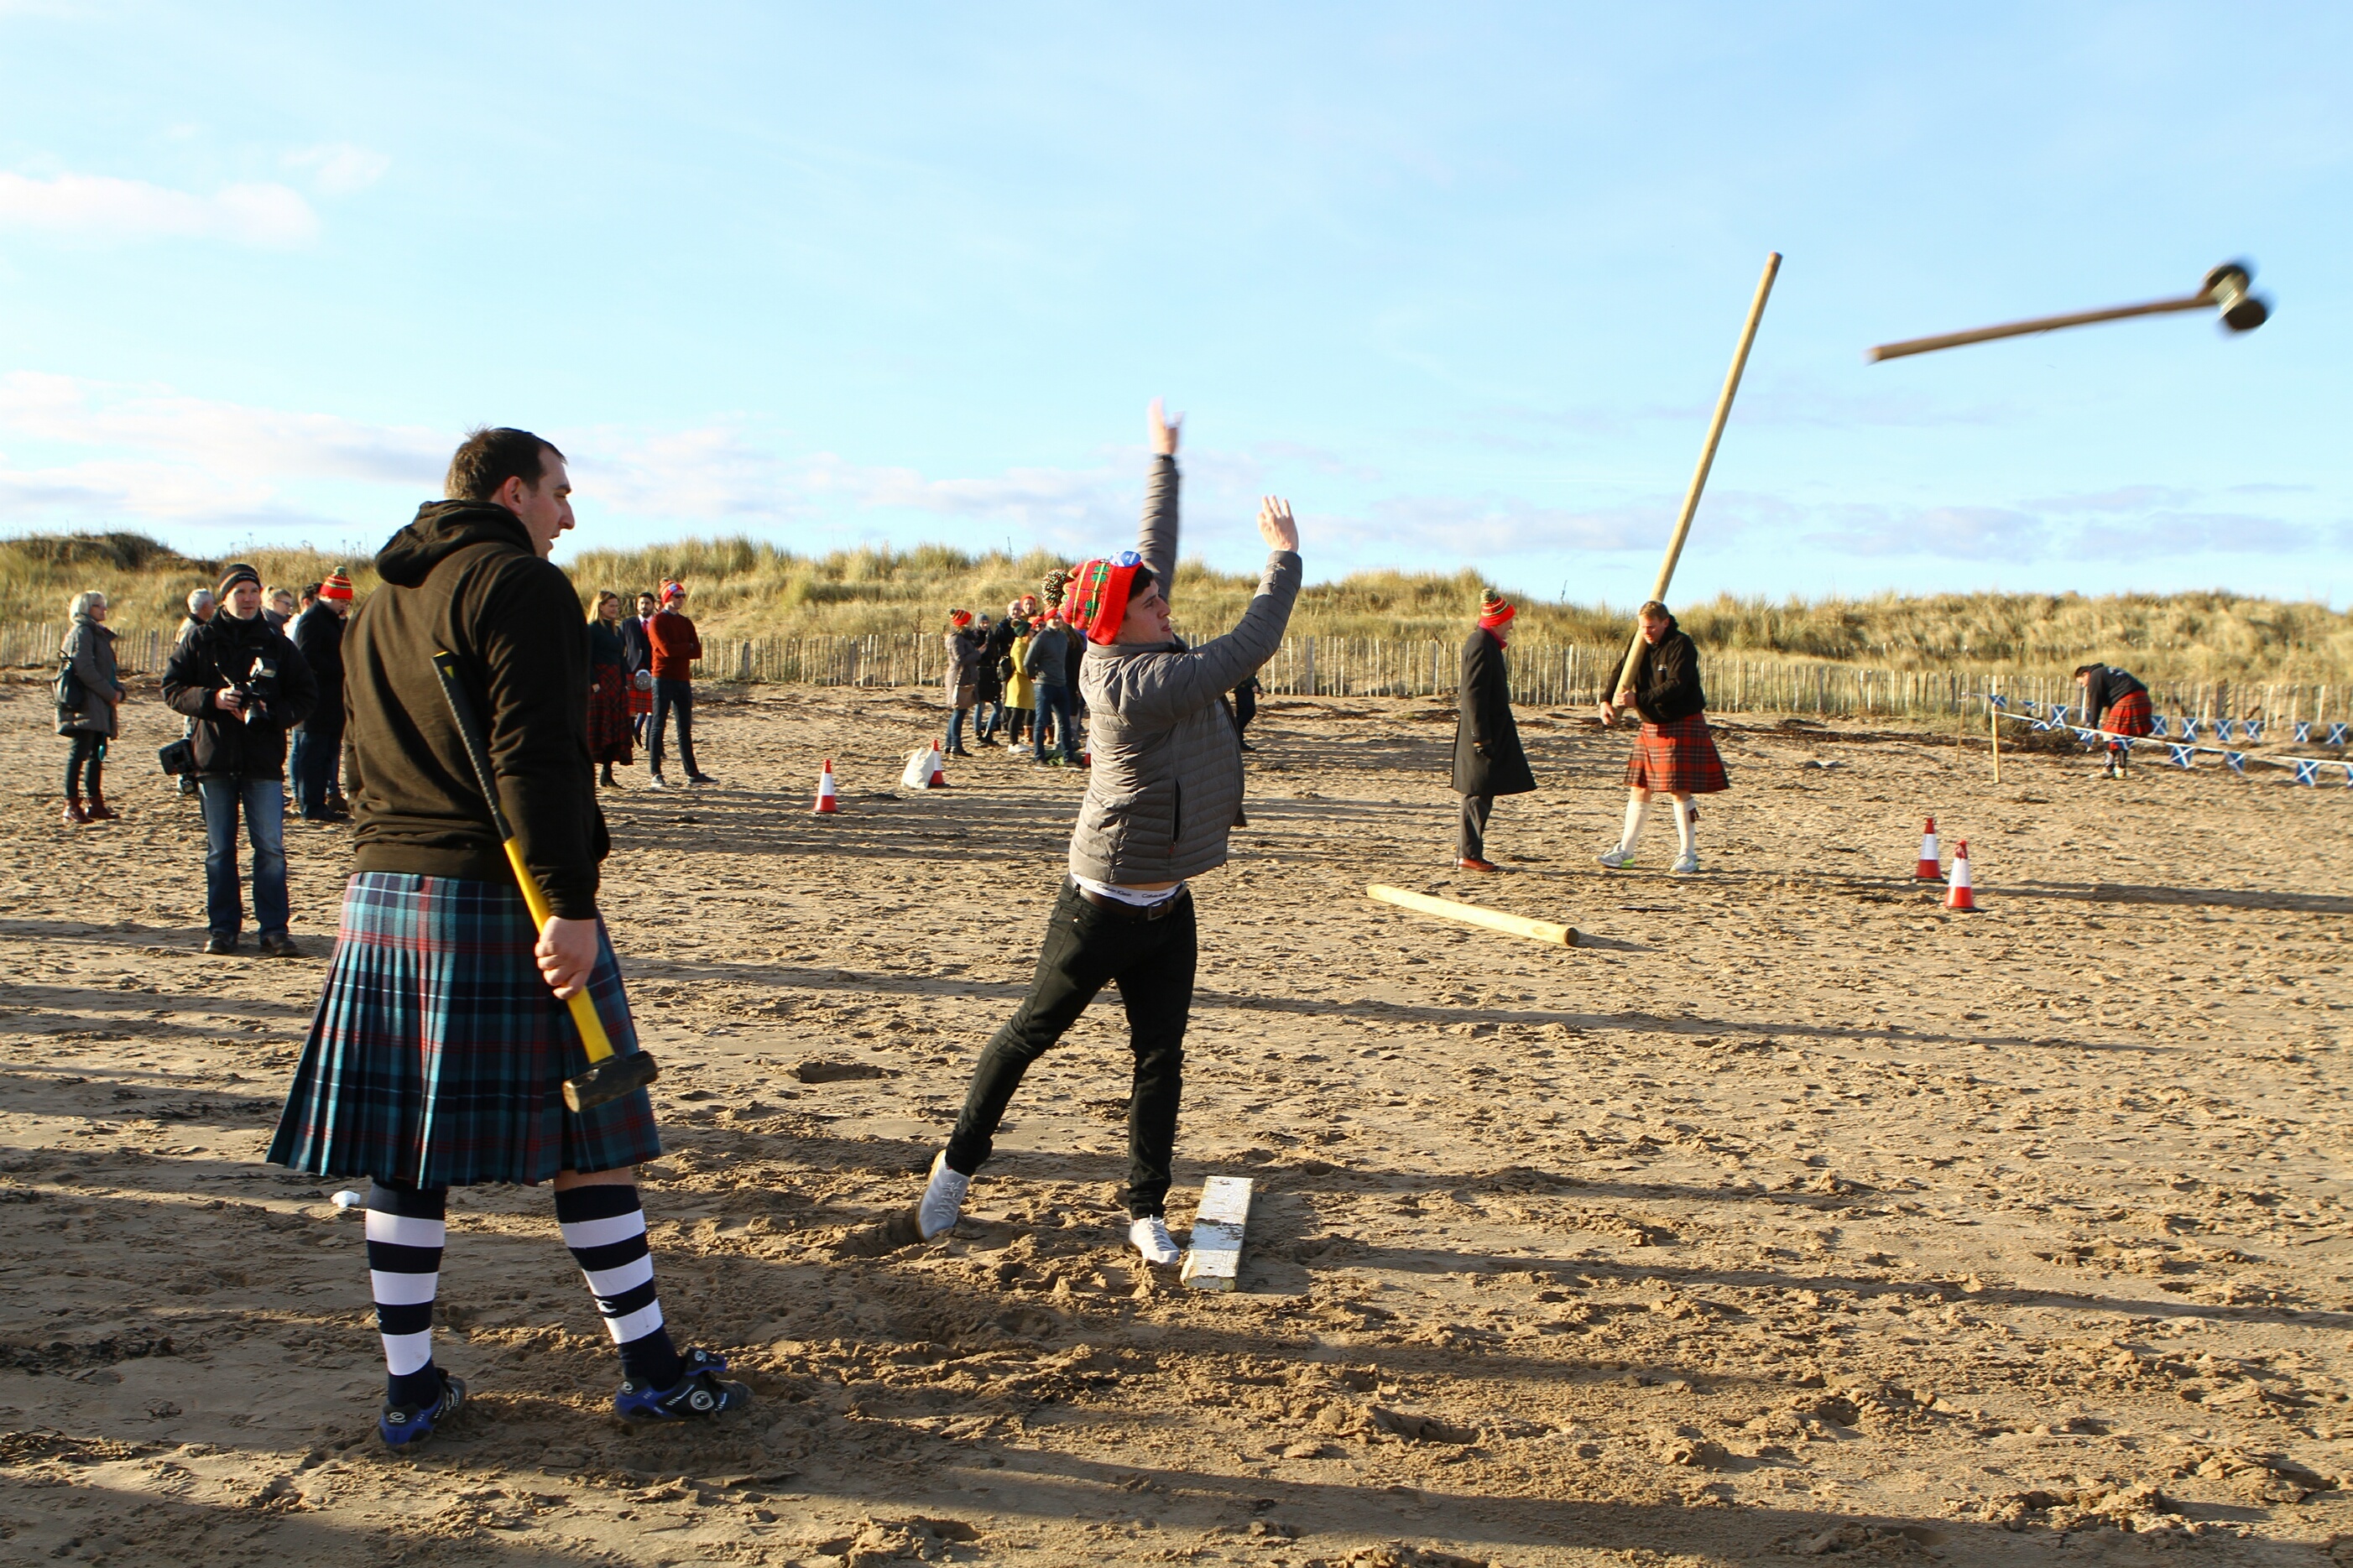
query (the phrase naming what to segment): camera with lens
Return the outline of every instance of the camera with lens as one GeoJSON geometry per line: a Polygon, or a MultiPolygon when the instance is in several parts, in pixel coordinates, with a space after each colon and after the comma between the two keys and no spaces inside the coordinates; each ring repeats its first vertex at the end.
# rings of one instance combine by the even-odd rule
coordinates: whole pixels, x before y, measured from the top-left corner
{"type": "Polygon", "coordinates": [[[244,723],[270,722],[270,707],[280,696],[280,679],[277,660],[264,656],[256,658],[245,680],[231,682],[243,700],[241,710],[244,723]]]}

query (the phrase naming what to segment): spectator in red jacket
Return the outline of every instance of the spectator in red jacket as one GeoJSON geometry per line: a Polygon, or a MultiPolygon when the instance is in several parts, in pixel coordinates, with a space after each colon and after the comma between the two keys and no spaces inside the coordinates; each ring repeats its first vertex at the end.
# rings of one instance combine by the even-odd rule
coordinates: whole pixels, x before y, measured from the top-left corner
{"type": "Polygon", "coordinates": [[[673,580],[662,584],[659,608],[649,624],[654,685],[654,702],[648,743],[652,789],[669,788],[662,771],[664,732],[670,713],[676,712],[678,750],[690,785],[716,782],[698,769],[693,750],[691,666],[703,653],[694,624],[682,611],[688,591],[682,583],[673,580]]]}

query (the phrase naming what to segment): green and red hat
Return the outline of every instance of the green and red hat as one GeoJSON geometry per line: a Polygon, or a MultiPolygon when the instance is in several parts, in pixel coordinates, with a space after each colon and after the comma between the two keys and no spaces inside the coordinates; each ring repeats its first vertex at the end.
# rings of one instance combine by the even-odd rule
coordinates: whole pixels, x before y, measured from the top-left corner
{"type": "Polygon", "coordinates": [[[1152,574],[1138,553],[1130,550],[1113,557],[1090,560],[1071,570],[1061,606],[1067,624],[1082,631],[1090,642],[1107,645],[1113,641],[1124,619],[1129,604],[1140,582],[1148,587],[1152,574]]]}

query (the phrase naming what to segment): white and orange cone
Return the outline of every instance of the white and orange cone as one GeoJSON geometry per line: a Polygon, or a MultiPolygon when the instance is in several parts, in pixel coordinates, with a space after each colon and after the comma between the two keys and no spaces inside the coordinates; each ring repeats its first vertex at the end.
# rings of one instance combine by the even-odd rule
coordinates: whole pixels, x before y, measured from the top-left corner
{"type": "Polygon", "coordinates": [[[1947,894],[1945,904],[1947,909],[1962,911],[1974,910],[1977,907],[1974,898],[1967,839],[1957,842],[1952,864],[1947,894]]]}
{"type": "Polygon", "coordinates": [[[813,814],[823,815],[839,814],[837,785],[830,758],[825,760],[818,783],[813,814]]]}
{"type": "Polygon", "coordinates": [[[933,771],[925,788],[945,788],[949,786],[944,772],[944,739],[939,747],[932,752],[933,771]]]}
{"type": "Polygon", "coordinates": [[[1915,877],[1922,881],[1942,879],[1943,873],[1939,859],[1939,848],[1935,819],[1932,815],[1925,820],[1923,840],[1915,877]]]}

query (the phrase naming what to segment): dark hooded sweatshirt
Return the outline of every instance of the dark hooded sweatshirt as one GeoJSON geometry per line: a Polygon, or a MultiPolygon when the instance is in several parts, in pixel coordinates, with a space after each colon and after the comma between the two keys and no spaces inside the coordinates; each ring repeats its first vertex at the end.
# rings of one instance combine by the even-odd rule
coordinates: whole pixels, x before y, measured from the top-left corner
{"type": "Polygon", "coordinates": [[[1642,721],[1656,725],[1667,724],[1704,712],[1705,703],[1695,646],[1671,616],[1666,629],[1656,644],[1645,646],[1636,666],[1635,707],[1642,721]]]}
{"type": "Polygon", "coordinates": [[[493,501],[430,502],[385,546],[375,563],[383,585],[351,616],[343,645],[359,869],[512,883],[512,876],[442,690],[431,655],[452,651],[485,739],[504,809],[528,864],[559,918],[594,918],[601,860],[610,849],[585,741],[588,675],[577,595],[565,572],[538,556],[520,519],[493,501]]]}

